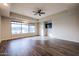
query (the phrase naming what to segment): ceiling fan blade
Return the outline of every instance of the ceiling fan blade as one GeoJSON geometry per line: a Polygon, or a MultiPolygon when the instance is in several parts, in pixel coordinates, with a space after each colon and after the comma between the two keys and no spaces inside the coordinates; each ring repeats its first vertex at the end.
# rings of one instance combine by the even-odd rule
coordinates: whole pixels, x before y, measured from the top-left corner
{"type": "Polygon", "coordinates": [[[39,9],[38,12],[41,12],[43,10],[39,9]]]}
{"type": "Polygon", "coordinates": [[[36,11],[32,11],[35,13],[36,13],[36,11]]]}
{"type": "Polygon", "coordinates": [[[37,11],[32,11],[35,12],[37,11]]]}
{"type": "Polygon", "coordinates": [[[45,14],[45,12],[41,12],[40,14],[45,14]]]}
{"type": "Polygon", "coordinates": [[[37,13],[33,14],[36,15],[37,15],[37,13]]]}

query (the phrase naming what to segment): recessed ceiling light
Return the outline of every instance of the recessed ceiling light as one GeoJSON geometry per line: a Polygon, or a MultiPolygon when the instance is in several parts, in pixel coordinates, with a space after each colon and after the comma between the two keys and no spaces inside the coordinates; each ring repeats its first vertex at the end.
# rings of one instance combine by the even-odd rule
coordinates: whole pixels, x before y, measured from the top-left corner
{"type": "Polygon", "coordinates": [[[7,3],[3,3],[4,6],[8,6],[8,4],[7,3]]]}

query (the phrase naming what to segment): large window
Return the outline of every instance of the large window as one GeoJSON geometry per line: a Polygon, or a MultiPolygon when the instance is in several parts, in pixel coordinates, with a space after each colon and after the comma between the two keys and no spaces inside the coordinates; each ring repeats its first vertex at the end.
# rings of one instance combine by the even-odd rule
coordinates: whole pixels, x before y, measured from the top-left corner
{"type": "Polygon", "coordinates": [[[30,24],[29,27],[29,32],[31,33],[35,32],[35,25],[34,24],[30,24]]]}
{"type": "Polygon", "coordinates": [[[21,32],[21,23],[17,22],[11,22],[12,32],[12,34],[20,34],[21,32]]]}
{"type": "Polygon", "coordinates": [[[22,23],[22,33],[28,33],[28,24],[26,24],[22,23]]]}
{"type": "Polygon", "coordinates": [[[19,22],[11,22],[11,24],[12,34],[16,34],[27,33],[34,33],[36,29],[34,24],[27,24],[19,22]]]}

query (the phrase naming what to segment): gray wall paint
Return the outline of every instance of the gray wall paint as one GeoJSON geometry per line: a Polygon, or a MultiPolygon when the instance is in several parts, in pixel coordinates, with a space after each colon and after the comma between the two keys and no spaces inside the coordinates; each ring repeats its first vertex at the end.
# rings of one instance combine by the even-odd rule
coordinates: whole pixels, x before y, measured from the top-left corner
{"type": "Polygon", "coordinates": [[[0,17],[0,43],[1,41],[1,15],[0,17]]]}
{"type": "Polygon", "coordinates": [[[52,15],[44,18],[42,19],[47,20],[51,19],[53,24],[53,28],[52,29],[48,29],[47,32],[48,37],[52,38],[56,38],[70,41],[79,42],[79,9],[75,8],[71,8],[73,9],[69,9],[62,12],[58,13],[54,15],[52,15]]]}

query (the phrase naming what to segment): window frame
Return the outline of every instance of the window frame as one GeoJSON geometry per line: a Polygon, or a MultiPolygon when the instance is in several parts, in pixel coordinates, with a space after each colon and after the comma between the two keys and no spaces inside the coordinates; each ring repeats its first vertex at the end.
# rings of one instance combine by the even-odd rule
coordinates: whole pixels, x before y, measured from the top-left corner
{"type": "MultiPolygon", "coordinates": [[[[27,24],[22,22],[16,21],[12,21],[10,22],[11,24],[11,34],[14,35],[18,34],[22,34],[35,33],[36,32],[36,28],[35,23],[27,23],[27,24]],[[12,33],[13,29],[12,28],[12,24],[17,24],[20,23],[21,29],[20,28],[21,32],[19,33],[12,33]],[[27,31],[26,33],[23,33],[22,29],[23,31],[22,25],[24,24],[25,25],[26,24],[28,26],[27,31]],[[34,28],[35,31],[33,32],[29,30],[31,29],[30,26],[35,26],[35,30],[34,28]]],[[[16,30],[16,32],[17,32],[17,31],[16,30]]]]}
{"type": "Polygon", "coordinates": [[[36,27],[34,23],[30,23],[29,25],[29,33],[35,33],[36,31],[36,27]],[[35,27],[35,31],[34,32],[30,31],[31,27],[30,29],[30,26],[34,26],[35,27]]]}
{"type": "Polygon", "coordinates": [[[21,23],[22,22],[16,22],[18,21],[14,22],[16,21],[11,21],[11,33],[14,34],[21,34],[22,27],[21,26],[22,26],[21,23]],[[21,28],[20,27],[20,33],[12,33],[12,24],[19,25],[19,23],[21,28]]]}

